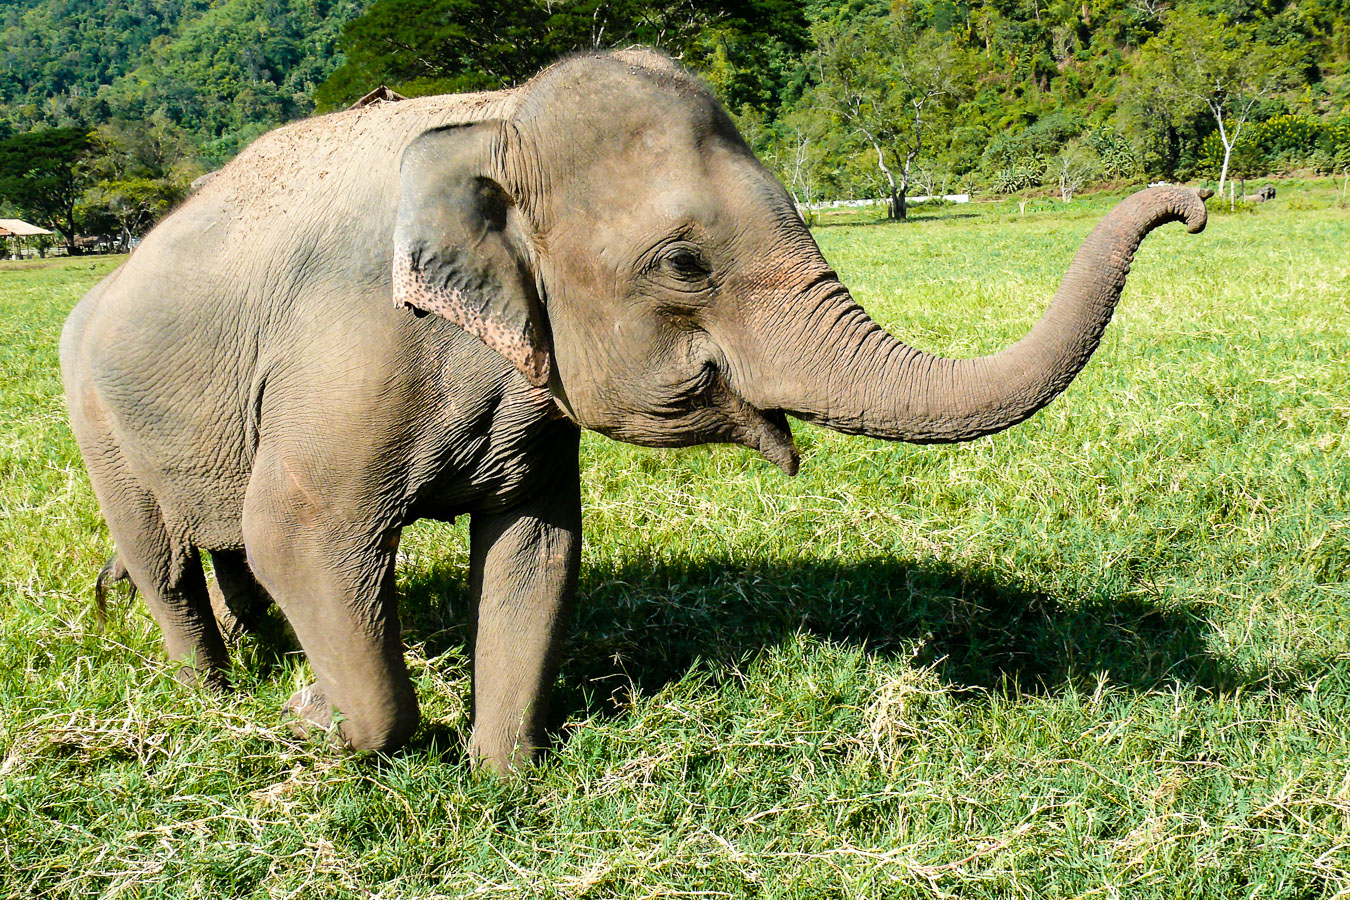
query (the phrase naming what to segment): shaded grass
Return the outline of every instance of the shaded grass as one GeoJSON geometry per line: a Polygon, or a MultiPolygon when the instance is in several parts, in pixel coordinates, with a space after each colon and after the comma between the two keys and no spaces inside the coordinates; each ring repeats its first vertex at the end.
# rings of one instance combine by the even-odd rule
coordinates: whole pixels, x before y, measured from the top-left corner
{"type": "MultiPolygon", "coordinates": [[[[4,896],[226,896],[1303,897],[1350,896],[1350,320],[1350,215],[1326,202],[1331,188],[1313,181],[1252,213],[1217,217],[1199,238],[1166,228],[1146,241],[1102,350],[1062,399],[1016,429],[964,446],[885,445],[797,425],[803,474],[790,480],[747,452],[723,448],[654,452],[586,436],[583,447],[587,533],[580,602],[556,701],[557,747],[538,769],[515,782],[480,777],[467,770],[466,527],[425,523],[406,532],[399,572],[410,657],[426,719],[411,749],[390,759],[342,755],[286,737],[278,707],[307,674],[285,644],[243,646],[233,695],[210,697],[168,679],[153,626],[140,603],[115,605],[107,634],[94,635],[90,586],[109,545],[63,417],[53,342],[67,310],[114,261],[0,266],[0,389],[7,417],[0,434],[0,887],[4,896]]],[[[1014,341],[1038,317],[1077,245],[1110,203],[1096,197],[1071,209],[977,204],[973,217],[819,229],[823,251],[877,319],[923,348],[964,356],[1014,341]]]]}

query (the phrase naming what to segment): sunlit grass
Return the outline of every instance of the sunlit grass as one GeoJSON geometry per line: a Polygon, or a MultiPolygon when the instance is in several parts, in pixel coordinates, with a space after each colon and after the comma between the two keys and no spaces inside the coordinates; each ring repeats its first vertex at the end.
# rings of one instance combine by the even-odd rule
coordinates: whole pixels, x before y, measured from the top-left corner
{"type": "MultiPolygon", "coordinates": [[[[1017,429],[960,447],[892,446],[797,425],[803,472],[793,480],[741,449],[647,451],[588,435],[583,445],[587,540],[575,631],[559,683],[557,750],[518,781],[478,777],[465,766],[468,671],[464,648],[467,528],[426,523],[406,532],[400,571],[408,644],[426,721],[410,749],[390,759],[346,756],[288,738],[278,707],[305,673],[297,657],[249,643],[229,697],[205,695],[167,678],[151,620],[139,602],[115,604],[106,634],[94,634],[91,584],[110,547],[65,421],[53,348],[66,311],[115,261],[0,264],[0,472],[0,885],[5,896],[239,896],[1288,897],[1350,896],[1350,238],[1350,216],[1325,183],[1306,182],[1252,212],[1216,215],[1201,237],[1171,225],[1146,241],[1102,350],[1062,398],[1017,429]]],[[[1068,208],[1047,202],[946,207],[907,224],[827,224],[816,231],[825,254],[877,319],[922,348],[966,356],[1014,341],[1040,314],[1078,244],[1110,204],[1091,197],[1068,208]]]]}

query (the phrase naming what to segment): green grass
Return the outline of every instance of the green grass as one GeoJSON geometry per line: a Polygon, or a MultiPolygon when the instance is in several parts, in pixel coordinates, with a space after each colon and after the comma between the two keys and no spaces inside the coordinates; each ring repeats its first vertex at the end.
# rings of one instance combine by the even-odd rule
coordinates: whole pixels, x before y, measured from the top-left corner
{"type": "MultiPolygon", "coordinates": [[[[1305,182],[1251,213],[1216,214],[1202,237],[1171,226],[1146,241],[1103,347],[1065,396],[1020,427],[968,445],[924,448],[848,438],[798,424],[803,474],[790,480],[750,453],[725,447],[653,452],[587,436],[583,450],[587,534],[579,609],[559,686],[557,750],[516,781],[477,775],[467,767],[466,528],[422,523],[406,533],[400,570],[409,650],[426,720],[410,749],[389,759],[341,754],[287,737],[278,707],[307,674],[297,655],[253,642],[240,649],[237,693],[214,697],[168,678],[154,626],[140,602],[114,604],[106,634],[94,631],[91,580],[111,548],[65,422],[53,345],[66,311],[116,260],[0,265],[0,469],[0,894],[9,897],[1018,897],[1350,897],[1350,219],[1325,182],[1305,182]]],[[[1013,341],[1038,317],[1077,245],[1110,203],[1103,197],[1073,203],[945,207],[909,224],[825,225],[816,232],[826,254],[874,316],[917,345],[951,354],[981,353],[1013,341]]]]}

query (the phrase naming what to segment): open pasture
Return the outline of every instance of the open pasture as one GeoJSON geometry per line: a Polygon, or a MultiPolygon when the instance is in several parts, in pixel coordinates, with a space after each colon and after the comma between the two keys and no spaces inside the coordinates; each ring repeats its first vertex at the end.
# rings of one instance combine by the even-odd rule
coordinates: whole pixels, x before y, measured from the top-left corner
{"type": "MultiPolygon", "coordinates": [[[[794,424],[804,461],[795,480],[738,448],[647,451],[588,435],[583,444],[586,535],[580,601],[556,700],[556,750],[517,781],[474,774],[461,756],[467,736],[467,527],[424,523],[405,532],[400,570],[406,638],[425,718],[411,749],[389,758],[347,755],[289,738],[278,707],[308,676],[283,636],[248,640],[236,653],[235,692],[217,697],[173,682],[142,603],[114,600],[105,633],[96,633],[91,586],[111,547],[65,421],[54,345],[67,310],[117,259],[0,264],[0,895],[8,897],[1264,897],[1350,897],[1350,221],[1327,182],[1306,182],[1252,212],[1214,213],[1203,236],[1170,225],[1146,239],[1102,349],[1064,396],[1020,427],[964,446],[888,445],[794,424]]],[[[924,212],[909,224],[825,224],[815,232],[826,255],[876,319],[915,345],[956,356],[989,352],[1019,337],[1043,310],[1076,247],[1114,198],[1086,198],[1072,204],[978,204],[924,212]]]]}

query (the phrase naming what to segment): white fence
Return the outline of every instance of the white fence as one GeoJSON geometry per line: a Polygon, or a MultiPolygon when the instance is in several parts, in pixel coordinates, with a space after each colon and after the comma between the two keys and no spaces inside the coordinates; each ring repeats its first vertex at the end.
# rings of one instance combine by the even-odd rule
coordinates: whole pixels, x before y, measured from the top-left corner
{"type": "MultiPolygon", "coordinates": [[[[856,208],[867,207],[889,203],[889,198],[879,198],[877,199],[837,200],[799,205],[799,211],[845,208],[856,208]]],[[[916,204],[939,200],[957,204],[970,203],[970,197],[969,193],[936,196],[924,195],[911,195],[906,198],[907,204],[916,204]]]]}

